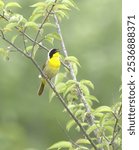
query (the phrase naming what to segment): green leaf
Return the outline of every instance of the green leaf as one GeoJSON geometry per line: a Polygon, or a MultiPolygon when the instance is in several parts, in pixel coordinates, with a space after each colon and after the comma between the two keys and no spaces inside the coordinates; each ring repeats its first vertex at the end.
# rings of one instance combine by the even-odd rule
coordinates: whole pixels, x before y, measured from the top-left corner
{"type": "Polygon", "coordinates": [[[26,50],[27,52],[31,51],[33,46],[31,45],[27,47],[26,46],[26,50]]]}
{"type": "Polygon", "coordinates": [[[79,139],[75,142],[78,144],[90,144],[90,142],[86,139],[79,139]]]}
{"type": "Polygon", "coordinates": [[[54,84],[55,82],[55,85],[61,82],[62,82],[65,77],[65,74],[60,72],[56,75],[55,79],[54,84]]]}
{"type": "Polygon", "coordinates": [[[56,89],[58,92],[59,93],[63,93],[64,92],[66,88],[66,84],[63,82],[61,82],[56,85],[56,89]]]}
{"type": "Polygon", "coordinates": [[[0,9],[4,7],[4,2],[2,1],[0,1],[0,9]]]}
{"type": "Polygon", "coordinates": [[[86,85],[91,88],[94,89],[94,86],[92,82],[88,80],[81,80],[80,83],[86,85]]]}
{"type": "Polygon", "coordinates": [[[102,113],[100,113],[96,112],[98,113],[93,113],[95,117],[97,117],[101,118],[105,115],[102,113]]]}
{"type": "Polygon", "coordinates": [[[112,109],[110,107],[106,106],[101,106],[97,108],[94,113],[107,112],[112,112],[112,109]]]}
{"type": "Polygon", "coordinates": [[[69,19],[69,17],[68,13],[62,10],[56,10],[55,12],[57,15],[63,17],[61,18],[67,17],[65,18],[69,19]]]}
{"type": "Polygon", "coordinates": [[[39,44],[38,46],[37,44],[34,46],[33,53],[32,57],[35,58],[36,53],[39,48],[39,44]]]}
{"type": "Polygon", "coordinates": [[[76,117],[83,114],[84,112],[85,114],[85,111],[81,109],[78,109],[75,113],[75,115],[76,117]]]}
{"type": "Polygon", "coordinates": [[[60,150],[62,148],[72,148],[72,143],[68,141],[61,141],[59,142],[58,142],[49,147],[48,150],[53,149],[59,149],[60,150]]]}
{"type": "Polygon", "coordinates": [[[54,6],[54,10],[60,9],[63,10],[70,10],[70,8],[64,4],[57,4],[54,6]]]}
{"type": "Polygon", "coordinates": [[[79,63],[77,58],[73,56],[69,56],[65,58],[65,61],[69,61],[74,63],[78,65],[80,67],[81,67],[79,63]]]}
{"type": "Polygon", "coordinates": [[[72,93],[75,89],[75,85],[73,84],[69,86],[68,86],[63,95],[65,97],[70,91],[71,95],[72,93]]]}
{"type": "Polygon", "coordinates": [[[73,0],[62,0],[62,3],[64,3],[70,6],[71,7],[75,8],[79,10],[78,6],[76,4],[73,0]]]}
{"type": "Polygon", "coordinates": [[[49,43],[53,45],[54,39],[61,40],[60,36],[56,33],[50,33],[45,36],[45,40],[49,42],[49,43]]]}
{"type": "Polygon", "coordinates": [[[91,95],[85,95],[85,99],[87,99],[98,102],[99,104],[99,101],[95,96],[91,95]]]}
{"type": "MultiPolygon", "coordinates": [[[[52,23],[48,22],[46,23],[44,23],[43,27],[55,27],[56,29],[56,25],[52,23]]],[[[59,34],[58,37],[59,39],[59,34]]],[[[56,36],[57,36],[57,35],[56,34],[56,36]]]]}
{"type": "Polygon", "coordinates": [[[34,4],[29,7],[46,7],[46,3],[44,2],[38,2],[34,4]]]}
{"type": "MultiPolygon", "coordinates": [[[[113,119],[111,119],[107,118],[110,119],[104,122],[104,126],[112,125],[111,126],[115,123],[115,120],[113,119]]],[[[111,116],[111,118],[112,118],[112,117],[111,116]]]]}
{"type": "Polygon", "coordinates": [[[0,56],[2,56],[2,58],[6,59],[4,60],[9,60],[9,51],[4,49],[5,48],[0,48],[0,56]]]}
{"type": "Polygon", "coordinates": [[[78,99],[77,93],[73,92],[66,95],[68,96],[66,98],[68,102],[70,102],[74,101],[78,99]]]}
{"type": "Polygon", "coordinates": [[[71,120],[67,123],[66,128],[67,132],[68,131],[77,123],[73,120],[71,120]]]}
{"type": "Polygon", "coordinates": [[[36,29],[38,29],[38,24],[34,22],[30,21],[31,22],[27,22],[25,25],[25,27],[32,27],[36,29]]]}
{"type": "Polygon", "coordinates": [[[113,133],[113,127],[109,126],[104,126],[105,129],[111,133],[113,133]]]}
{"type": "Polygon", "coordinates": [[[84,94],[86,97],[86,95],[90,95],[90,94],[89,90],[87,86],[79,83],[79,86],[81,90],[84,94]]]}
{"type": "Polygon", "coordinates": [[[51,44],[53,45],[54,39],[51,35],[47,34],[45,37],[45,40],[51,44]]]}
{"type": "Polygon", "coordinates": [[[6,4],[5,8],[17,7],[20,8],[22,7],[16,2],[10,2],[6,4]]]}
{"type": "Polygon", "coordinates": [[[16,39],[17,39],[18,35],[14,35],[16,36],[13,36],[11,40],[11,41],[13,45],[16,39]]]}
{"type": "Polygon", "coordinates": [[[9,23],[9,25],[8,23],[4,29],[4,32],[8,31],[12,31],[13,28],[17,26],[18,23],[9,23]]]}
{"type": "Polygon", "coordinates": [[[60,34],[58,34],[54,32],[55,33],[50,33],[46,35],[46,38],[50,38],[54,39],[61,40],[60,36],[58,35],[60,34]]]}
{"type": "Polygon", "coordinates": [[[76,85],[77,83],[77,81],[73,80],[68,80],[66,83],[67,86],[74,85],[72,84],[76,85]]]}
{"type": "Polygon", "coordinates": [[[33,22],[40,18],[41,16],[42,18],[42,14],[40,13],[38,14],[32,14],[29,19],[29,21],[33,22]]]}
{"type": "Polygon", "coordinates": [[[94,124],[88,128],[86,132],[88,134],[92,133],[94,130],[98,128],[96,125],[97,124],[94,124]]]}

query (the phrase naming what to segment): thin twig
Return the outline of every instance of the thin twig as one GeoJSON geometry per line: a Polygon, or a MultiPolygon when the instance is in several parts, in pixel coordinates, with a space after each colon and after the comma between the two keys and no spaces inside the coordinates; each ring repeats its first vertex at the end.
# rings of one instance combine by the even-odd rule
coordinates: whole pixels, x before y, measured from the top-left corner
{"type": "Polygon", "coordinates": [[[42,29],[44,24],[49,17],[49,16],[51,13],[54,7],[56,2],[58,1],[56,0],[55,1],[54,3],[51,7],[51,8],[47,14],[44,18],[40,26],[39,27],[37,34],[36,34],[34,42],[32,48],[32,53],[33,55],[33,51],[36,44],[36,42],[41,31],[41,29],[42,29]]]}

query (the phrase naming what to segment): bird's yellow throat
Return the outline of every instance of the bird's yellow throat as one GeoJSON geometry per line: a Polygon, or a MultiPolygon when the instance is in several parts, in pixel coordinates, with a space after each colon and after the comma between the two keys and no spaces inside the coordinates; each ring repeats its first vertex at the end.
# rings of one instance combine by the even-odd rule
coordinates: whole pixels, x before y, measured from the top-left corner
{"type": "Polygon", "coordinates": [[[60,61],[60,56],[59,52],[55,52],[57,53],[53,54],[52,58],[49,59],[49,62],[48,62],[50,66],[57,68],[59,68],[61,64],[60,61]]]}

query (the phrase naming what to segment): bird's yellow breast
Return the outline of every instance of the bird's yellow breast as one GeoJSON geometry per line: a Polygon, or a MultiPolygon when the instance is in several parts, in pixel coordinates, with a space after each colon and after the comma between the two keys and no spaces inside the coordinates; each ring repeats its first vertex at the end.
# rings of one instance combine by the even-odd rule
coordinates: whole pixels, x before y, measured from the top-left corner
{"type": "Polygon", "coordinates": [[[53,68],[54,67],[55,68],[59,68],[61,64],[59,58],[55,57],[51,58],[48,62],[48,65],[53,68]]]}

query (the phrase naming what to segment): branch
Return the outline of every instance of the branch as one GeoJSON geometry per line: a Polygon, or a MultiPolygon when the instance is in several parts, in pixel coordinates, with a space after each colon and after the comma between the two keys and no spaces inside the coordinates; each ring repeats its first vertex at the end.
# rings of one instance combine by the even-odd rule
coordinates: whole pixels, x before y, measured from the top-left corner
{"type": "Polygon", "coordinates": [[[24,56],[30,60],[40,73],[42,76],[43,77],[45,78],[47,82],[54,92],[60,101],[63,105],[64,107],[67,111],[77,124],[80,128],[82,132],[88,140],[92,146],[93,146],[95,150],[97,150],[97,148],[95,144],[91,139],[91,138],[86,132],[84,128],[79,121],[70,110],[66,104],[64,99],[63,98],[57,91],[55,88],[55,87],[51,81],[49,79],[44,73],[42,69],[41,68],[37,63],[32,57],[32,56],[26,53],[21,49],[16,46],[12,43],[6,38],[5,37],[2,30],[0,30],[1,34],[2,35],[0,35],[2,39],[12,46],[14,48],[20,53],[24,55],[24,56]]]}
{"type": "MultiPolygon", "coordinates": [[[[90,126],[92,126],[94,124],[94,120],[95,118],[92,114],[89,106],[79,86],[79,84],[76,85],[78,94],[80,96],[82,103],[83,103],[87,113],[86,118],[87,116],[87,120],[90,126]]],[[[65,45],[62,34],[59,22],[57,17],[54,13],[54,17],[55,23],[57,27],[57,31],[61,39],[61,44],[63,52],[65,57],[68,57],[68,53],[66,48],[65,45]]],[[[74,81],[77,81],[76,74],[75,76],[74,71],[70,62],[68,61],[67,63],[71,76],[74,81]]],[[[97,143],[101,144],[102,142],[100,137],[99,139],[97,132],[98,132],[97,128],[93,133],[93,137],[94,135],[97,139],[97,143]]],[[[100,148],[100,150],[103,150],[103,148],[100,148]]]]}
{"type": "MultiPolygon", "coordinates": [[[[87,103],[85,98],[78,84],[77,85],[78,95],[79,95],[85,107],[86,111],[88,115],[87,114],[88,118],[87,116],[89,124],[92,125],[94,124],[94,117],[91,113],[91,111],[88,104],[87,103]]],[[[62,34],[58,19],[56,15],[54,13],[54,17],[57,28],[57,31],[61,39],[61,44],[63,52],[65,57],[68,57],[68,55],[65,45],[62,34]]],[[[71,76],[74,81],[77,81],[77,79],[74,73],[71,63],[68,61],[67,64],[68,64],[71,76]]]]}

